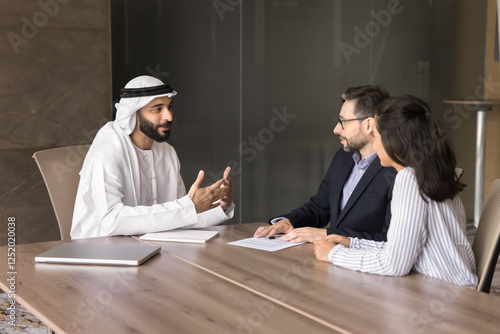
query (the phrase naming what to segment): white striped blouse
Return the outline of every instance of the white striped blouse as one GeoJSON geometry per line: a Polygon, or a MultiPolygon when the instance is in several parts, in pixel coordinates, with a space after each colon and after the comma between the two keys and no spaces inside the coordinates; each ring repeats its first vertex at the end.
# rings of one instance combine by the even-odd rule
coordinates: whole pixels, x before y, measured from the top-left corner
{"type": "Polygon", "coordinates": [[[402,276],[408,274],[412,269],[420,273],[459,285],[466,286],[477,286],[476,266],[471,246],[466,237],[465,226],[466,219],[464,207],[459,197],[441,202],[434,201],[426,197],[427,204],[422,198],[419,192],[416,178],[413,168],[407,167],[399,172],[396,176],[391,204],[391,222],[387,236],[387,242],[380,242],[355,238],[351,238],[351,244],[349,248],[339,245],[335,246],[329,253],[329,261],[336,265],[354,270],[371,273],[393,276],[402,276]]]}

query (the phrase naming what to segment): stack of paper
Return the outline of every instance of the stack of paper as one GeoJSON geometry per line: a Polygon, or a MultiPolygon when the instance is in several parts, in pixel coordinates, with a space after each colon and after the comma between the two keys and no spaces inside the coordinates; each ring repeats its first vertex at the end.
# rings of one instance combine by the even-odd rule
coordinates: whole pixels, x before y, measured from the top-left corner
{"type": "Polygon", "coordinates": [[[255,238],[255,237],[238,240],[239,241],[230,242],[227,244],[238,246],[268,251],[275,251],[304,244],[305,242],[292,243],[288,241],[283,241],[280,239],[283,234],[278,234],[272,237],[255,238]]]}

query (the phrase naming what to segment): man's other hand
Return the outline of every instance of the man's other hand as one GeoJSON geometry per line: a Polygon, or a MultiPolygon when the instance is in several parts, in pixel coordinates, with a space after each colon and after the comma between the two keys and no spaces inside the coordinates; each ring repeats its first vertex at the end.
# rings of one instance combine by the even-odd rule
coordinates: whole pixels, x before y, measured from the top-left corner
{"type": "Polygon", "coordinates": [[[283,219],[272,225],[262,226],[257,229],[254,234],[254,237],[259,238],[265,237],[269,237],[282,233],[288,233],[294,229],[291,223],[288,219],[283,219]]]}
{"type": "Polygon", "coordinates": [[[326,236],[326,229],[309,227],[304,227],[300,228],[296,228],[291,231],[285,235],[280,238],[284,241],[289,241],[293,243],[302,242],[313,242],[326,236]]]}
{"type": "Polygon", "coordinates": [[[225,189],[226,191],[225,195],[220,199],[220,204],[222,208],[224,211],[231,205],[232,201],[232,182],[230,176],[229,176],[231,169],[230,167],[227,167],[224,172],[223,181],[224,179],[224,181],[220,187],[225,189]]]}

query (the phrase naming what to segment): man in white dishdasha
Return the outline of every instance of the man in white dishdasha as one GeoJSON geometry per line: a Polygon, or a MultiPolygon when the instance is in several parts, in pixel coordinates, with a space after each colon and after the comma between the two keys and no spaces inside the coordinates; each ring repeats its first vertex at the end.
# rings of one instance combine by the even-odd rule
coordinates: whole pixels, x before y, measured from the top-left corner
{"type": "Polygon", "coordinates": [[[133,235],[189,227],[203,227],[215,225],[233,217],[235,205],[232,201],[232,184],[229,176],[230,168],[226,168],[223,178],[205,188],[200,187],[205,172],[201,171],[187,194],[180,172],[180,163],[174,148],[166,142],[169,136],[173,120],[172,99],[178,92],[156,78],[148,76],[140,76],[130,81],[121,91],[120,102],[116,104],[117,111],[115,121],[110,121],[99,130],[89,150],[80,173],[80,181],[76,198],[71,231],[72,239],[116,235],[133,235]]]}

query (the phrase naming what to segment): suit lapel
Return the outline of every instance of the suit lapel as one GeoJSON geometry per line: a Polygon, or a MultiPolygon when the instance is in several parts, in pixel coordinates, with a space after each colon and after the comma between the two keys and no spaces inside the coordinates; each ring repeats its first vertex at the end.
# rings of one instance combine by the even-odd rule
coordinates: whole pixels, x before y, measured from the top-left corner
{"type": "MultiPolygon", "coordinates": [[[[382,168],[380,161],[378,157],[376,157],[364,174],[355,188],[344,208],[341,212],[334,226],[338,226],[344,217],[349,211],[368,185],[377,174],[382,168]]],[[[342,188],[340,192],[342,195],[342,188]]]]}
{"type": "Polygon", "coordinates": [[[335,205],[331,208],[336,214],[336,215],[340,214],[340,208],[341,200],[343,193],[343,188],[348,178],[351,173],[354,166],[354,161],[351,154],[344,154],[345,159],[342,162],[342,163],[332,176],[333,180],[331,180],[332,184],[332,190],[330,193],[333,197],[332,204],[335,205]]]}

